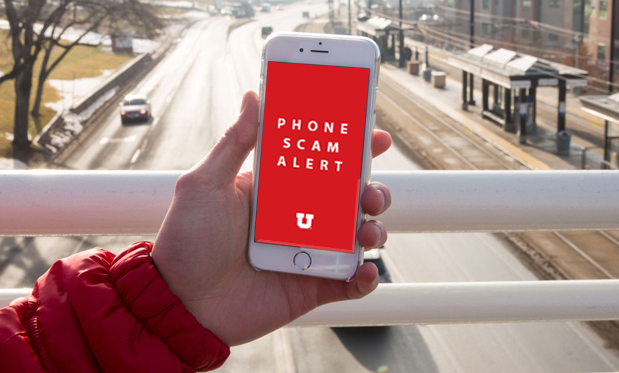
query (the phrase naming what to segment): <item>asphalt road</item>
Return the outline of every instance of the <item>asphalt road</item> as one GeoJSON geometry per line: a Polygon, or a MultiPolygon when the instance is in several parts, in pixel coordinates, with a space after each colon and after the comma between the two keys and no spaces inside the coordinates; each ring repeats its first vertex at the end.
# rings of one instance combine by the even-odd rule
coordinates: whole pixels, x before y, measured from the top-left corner
{"type": "MultiPolygon", "coordinates": [[[[603,341],[582,323],[536,323],[524,324],[432,326],[403,326],[380,328],[285,328],[246,345],[233,348],[231,357],[220,372],[388,372],[567,372],[619,370],[619,357],[604,347],[603,341]]],[[[273,26],[275,30],[292,30],[303,21],[301,12],[309,9],[312,15],[327,12],[327,4],[320,2],[297,4],[269,13],[258,13],[252,22],[240,25],[233,19],[218,16],[199,21],[186,31],[163,61],[135,89],[149,95],[153,107],[153,118],[149,123],[122,126],[117,112],[103,121],[64,163],[63,167],[74,169],[187,169],[201,159],[237,115],[242,91],[258,88],[261,43],[260,28],[264,25],[273,26]]],[[[390,237],[383,255],[394,282],[479,281],[505,281],[536,280],[535,275],[518,260],[507,243],[492,234],[395,234],[390,237]]],[[[56,259],[93,246],[101,246],[117,252],[134,240],[153,237],[48,237],[44,238],[6,238],[0,241],[0,288],[31,286],[39,275],[56,259]]],[[[375,170],[403,170],[420,168],[395,146],[372,164],[375,170]]],[[[396,84],[387,80],[382,74],[380,84],[396,84]]]]}

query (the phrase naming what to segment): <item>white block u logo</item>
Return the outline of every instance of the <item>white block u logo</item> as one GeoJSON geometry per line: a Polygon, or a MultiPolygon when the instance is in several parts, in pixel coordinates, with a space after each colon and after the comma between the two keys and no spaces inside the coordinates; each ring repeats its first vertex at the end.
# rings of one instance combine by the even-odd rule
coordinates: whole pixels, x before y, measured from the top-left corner
{"type": "Polygon", "coordinates": [[[314,216],[313,214],[305,213],[298,212],[297,214],[296,212],[297,222],[297,226],[302,229],[307,229],[311,228],[314,216]],[[305,217],[306,222],[303,222],[303,221],[305,217]]]}

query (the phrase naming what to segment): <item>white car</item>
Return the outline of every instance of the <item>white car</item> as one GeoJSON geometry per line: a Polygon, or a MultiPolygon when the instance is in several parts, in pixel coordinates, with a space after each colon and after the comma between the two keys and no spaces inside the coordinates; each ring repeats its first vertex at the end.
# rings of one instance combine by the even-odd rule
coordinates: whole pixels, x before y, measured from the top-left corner
{"type": "Polygon", "coordinates": [[[123,124],[132,121],[148,121],[150,117],[151,113],[151,106],[149,101],[145,96],[135,95],[127,95],[124,99],[120,106],[121,121],[123,124]]]}

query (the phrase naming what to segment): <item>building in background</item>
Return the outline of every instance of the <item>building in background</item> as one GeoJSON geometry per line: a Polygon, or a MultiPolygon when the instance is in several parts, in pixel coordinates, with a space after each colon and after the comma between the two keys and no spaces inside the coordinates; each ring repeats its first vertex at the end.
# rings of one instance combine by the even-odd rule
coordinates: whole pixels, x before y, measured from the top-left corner
{"type": "Polygon", "coordinates": [[[568,65],[578,67],[589,71],[592,88],[607,89],[610,67],[611,30],[617,32],[619,19],[619,5],[613,11],[613,4],[619,0],[439,0],[435,9],[444,19],[444,23],[432,25],[451,37],[450,45],[460,44],[462,49],[467,49],[470,32],[470,1],[474,1],[475,22],[474,37],[476,45],[486,43],[568,65]],[[616,14],[614,28],[612,24],[612,11],[616,14]],[[454,38],[459,38],[460,43],[456,42],[454,38]]]}

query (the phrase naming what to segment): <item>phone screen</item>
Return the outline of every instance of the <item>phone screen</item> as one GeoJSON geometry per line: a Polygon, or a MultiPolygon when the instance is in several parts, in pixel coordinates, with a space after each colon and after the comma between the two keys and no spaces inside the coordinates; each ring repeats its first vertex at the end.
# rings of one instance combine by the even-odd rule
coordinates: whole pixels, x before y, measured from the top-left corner
{"type": "Polygon", "coordinates": [[[254,242],[334,251],[348,253],[354,253],[361,176],[368,100],[369,69],[345,67],[275,62],[268,62],[266,80],[255,227],[254,242]]]}

